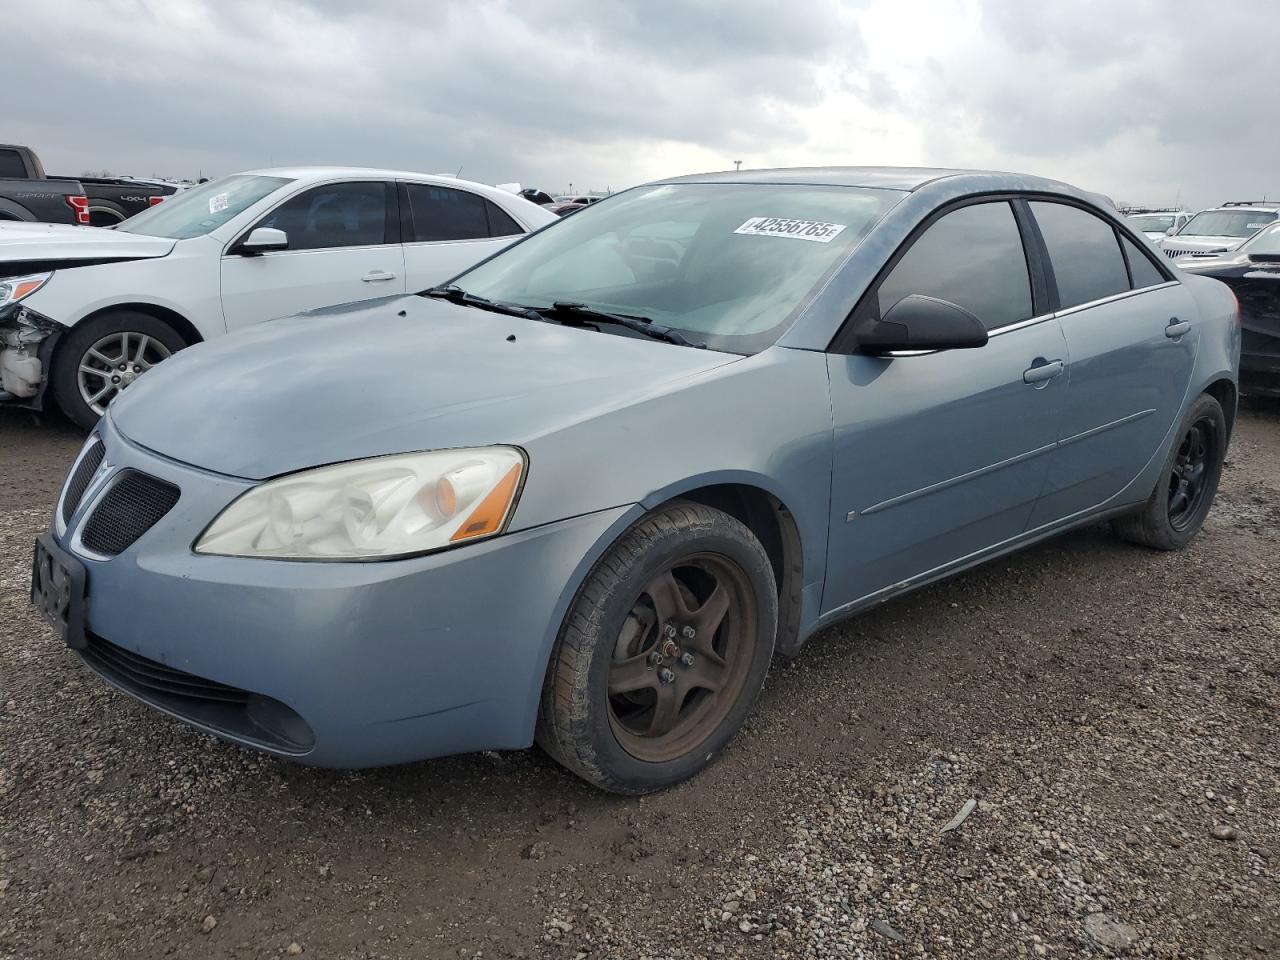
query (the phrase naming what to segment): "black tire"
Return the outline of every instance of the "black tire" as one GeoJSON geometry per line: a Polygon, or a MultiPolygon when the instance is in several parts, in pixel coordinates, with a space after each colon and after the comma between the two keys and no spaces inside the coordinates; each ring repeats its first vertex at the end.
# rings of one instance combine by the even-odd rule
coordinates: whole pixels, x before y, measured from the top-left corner
{"type": "Polygon", "coordinates": [[[1159,479],[1150,497],[1140,510],[1113,521],[1113,528],[1125,539],[1150,548],[1168,551],[1182,549],[1195,537],[1210,509],[1220,478],[1227,448],[1227,424],[1221,405],[1214,397],[1203,393],[1191,406],[1182,421],[1159,479]],[[1193,461],[1202,459],[1202,469],[1198,473],[1192,466],[1193,461]],[[1195,454],[1195,449],[1203,446],[1203,458],[1195,454]],[[1196,489],[1188,495],[1193,475],[1196,489]]]}
{"type": "MultiPolygon", "coordinates": [[[[55,402],[67,417],[86,430],[92,429],[100,416],[81,394],[79,380],[81,363],[102,366],[96,361],[90,360],[90,350],[104,338],[124,334],[146,337],[161,346],[166,356],[184,348],[187,344],[180,334],[167,323],[150,315],[130,310],[118,310],[100,315],[73,327],[58,345],[52,363],[50,385],[55,402]]],[[[154,362],[162,351],[157,347],[150,347],[147,354],[154,362]]]]}
{"type": "Polygon", "coordinates": [[[765,681],[774,648],[778,616],[777,590],[769,556],[747,527],[722,511],[690,502],[674,502],[643,518],[618,540],[592,570],[565,618],[545,679],[536,736],[541,747],[557,761],[592,784],[615,793],[638,795],[662,789],[691,777],[713,761],[742,725],[765,681]],[[672,653],[657,599],[648,600],[653,585],[673,575],[678,587],[679,609],[693,626],[713,604],[706,602],[722,588],[726,591],[725,611],[700,638],[684,632],[673,635],[685,648],[672,653]],[[655,696],[650,718],[656,725],[663,688],[679,691],[678,713],[683,718],[664,739],[634,732],[620,716],[619,699],[634,697],[642,703],[623,705],[643,719],[645,694],[655,696]],[[610,690],[619,665],[641,661],[659,671],[689,670],[675,679],[620,694],[610,690]],[[652,622],[636,631],[633,650],[615,659],[624,643],[624,627],[633,627],[648,603],[653,606],[652,622]],[[724,670],[721,689],[714,693],[685,678],[702,669],[724,670]],[[653,657],[661,647],[669,656],[653,665],[653,657]],[[702,644],[713,645],[704,655],[702,644]]]}

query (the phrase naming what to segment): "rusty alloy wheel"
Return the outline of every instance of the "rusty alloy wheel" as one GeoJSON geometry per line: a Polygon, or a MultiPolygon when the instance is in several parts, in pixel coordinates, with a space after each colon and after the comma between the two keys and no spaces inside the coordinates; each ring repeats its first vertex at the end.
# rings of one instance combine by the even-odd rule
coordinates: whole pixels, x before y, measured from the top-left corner
{"type": "Polygon", "coordinates": [[[716,730],[739,698],[751,669],[759,614],[747,574],[737,563],[720,554],[698,553],[680,559],[652,578],[636,599],[620,631],[608,672],[608,702],[610,726],[620,745],[637,760],[663,762],[682,757],[698,747],[716,730]]]}

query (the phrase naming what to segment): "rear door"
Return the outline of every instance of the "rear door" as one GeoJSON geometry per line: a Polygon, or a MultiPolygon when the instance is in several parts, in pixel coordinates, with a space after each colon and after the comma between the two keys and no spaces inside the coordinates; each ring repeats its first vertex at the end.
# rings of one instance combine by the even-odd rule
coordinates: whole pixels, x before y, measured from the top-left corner
{"type": "Polygon", "coordinates": [[[317,308],[354,302],[406,291],[404,261],[400,243],[394,182],[373,180],[340,182],[312,187],[284,201],[249,228],[270,227],[283,230],[288,235],[289,249],[247,256],[235,253],[239,238],[230,245],[221,262],[222,299],[227,328],[231,330],[317,308]]]}
{"type": "Polygon", "coordinates": [[[511,243],[526,232],[517,222],[491,200],[468,190],[422,183],[402,182],[400,188],[408,292],[418,292],[448,280],[511,243]]]}
{"type": "Polygon", "coordinates": [[[1151,491],[1125,491],[1128,485],[1158,453],[1181,408],[1190,381],[1197,347],[1196,304],[1190,292],[1148,251],[1103,217],[1071,203],[1034,199],[1027,203],[1047,253],[1048,281],[1067,344],[1070,366],[1059,436],[1045,488],[1029,525],[1033,528],[1108,505],[1145,497],[1151,491]]]}
{"type": "Polygon", "coordinates": [[[858,354],[841,333],[828,360],[835,435],[828,565],[822,608],[826,613],[938,573],[1018,536],[1024,530],[1042,486],[1058,431],[1058,415],[1064,391],[1066,346],[1057,321],[1048,313],[1039,271],[1031,272],[1013,204],[1008,199],[968,204],[943,215],[908,242],[897,261],[860,302],[846,330],[914,293],[946,299],[970,310],[988,326],[990,341],[981,348],[881,357],[858,354]]]}

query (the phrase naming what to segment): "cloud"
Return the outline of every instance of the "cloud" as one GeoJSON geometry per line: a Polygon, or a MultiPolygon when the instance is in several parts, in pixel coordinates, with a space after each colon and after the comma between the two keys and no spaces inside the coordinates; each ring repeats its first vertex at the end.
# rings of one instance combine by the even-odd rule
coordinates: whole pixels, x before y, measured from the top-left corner
{"type": "Polygon", "coordinates": [[[1126,199],[1207,204],[1235,195],[1280,194],[1280,126],[1271,122],[1280,5],[1153,0],[1026,3],[1022,0],[702,0],[441,0],[428,4],[404,0],[275,0],[11,0],[6,8],[7,76],[0,93],[7,137],[36,146],[51,171],[72,174],[95,168],[135,174],[217,174],[266,165],[336,162],[462,173],[487,182],[518,180],[555,189],[614,186],[730,165],[909,164],[993,167],[1047,174],[1126,199]]]}

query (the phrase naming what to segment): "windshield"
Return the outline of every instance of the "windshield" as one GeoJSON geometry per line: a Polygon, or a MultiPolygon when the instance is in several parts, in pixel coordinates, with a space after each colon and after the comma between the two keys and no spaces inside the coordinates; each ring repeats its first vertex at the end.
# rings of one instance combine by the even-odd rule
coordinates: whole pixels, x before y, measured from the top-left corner
{"type": "Polygon", "coordinates": [[[488,260],[455,280],[460,288],[485,298],[546,309],[557,301],[573,301],[595,310],[643,317],[686,334],[691,341],[728,352],[754,353],[774,343],[813,291],[832,272],[902,194],[898,191],[834,186],[715,183],[679,183],[639,187],[595,203],[488,260]]]}
{"type": "Polygon", "coordinates": [[[1147,232],[1165,232],[1174,225],[1174,217],[1170,215],[1140,215],[1127,218],[1140,230],[1147,232]]]}
{"type": "Polygon", "coordinates": [[[1267,211],[1207,211],[1198,214],[1179,232],[1179,236],[1206,236],[1249,237],[1277,219],[1277,213],[1267,211]]]}
{"type": "Polygon", "coordinates": [[[120,231],[179,240],[205,235],[233,218],[263,198],[291,181],[286,178],[248,175],[233,175],[182,192],[120,223],[115,229],[120,231]]]}
{"type": "Polygon", "coordinates": [[[1242,246],[1241,250],[1251,256],[1262,255],[1275,256],[1280,254],[1280,223],[1261,232],[1251,240],[1242,246]]]}

